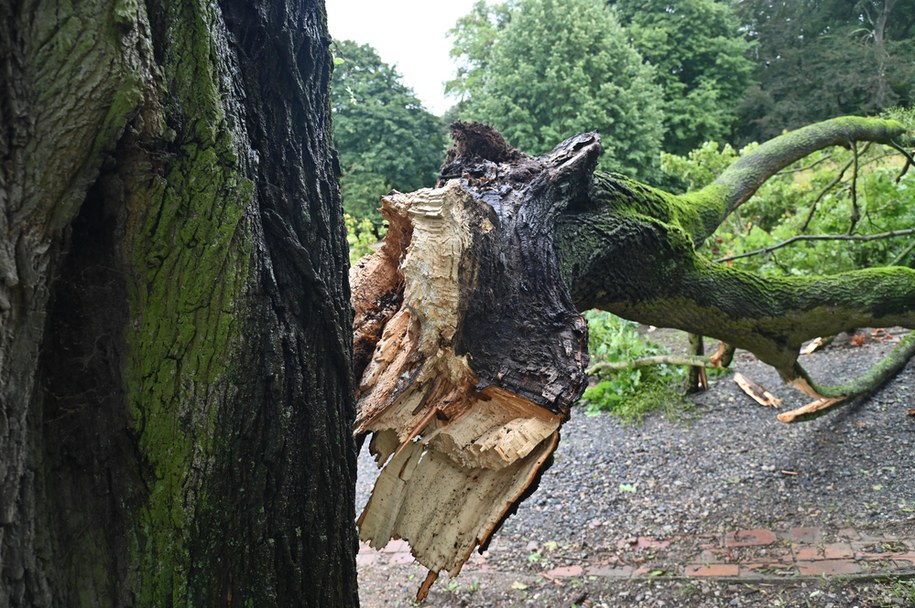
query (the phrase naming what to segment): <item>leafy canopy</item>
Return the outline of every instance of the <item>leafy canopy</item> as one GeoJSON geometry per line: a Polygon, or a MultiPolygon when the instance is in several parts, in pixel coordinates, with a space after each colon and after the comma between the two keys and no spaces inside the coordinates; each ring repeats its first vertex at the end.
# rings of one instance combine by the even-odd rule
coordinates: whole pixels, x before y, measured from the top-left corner
{"type": "Polygon", "coordinates": [[[379,198],[391,190],[411,191],[431,185],[436,178],[446,145],[446,134],[442,121],[424,109],[410,89],[403,85],[396,70],[383,62],[371,46],[348,41],[337,41],[334,48],[335,62],[331,91],[335,146],[338,151],[342,173],[341,186],[345,209],[356,218],[369,218],[376,225],[380,225],[379,198]]]}
{"type": "Polygon", "coordinates": [[[664,150],[683,155],[707,141],[729,140],[737,118],[737,109],[751,80],[754,65],[747,56],[752,46],[740,32],[740,23],[732,5],[714,0],[615,0],[610,3],[617,13],[635,47],[646,61],[655,67],[655,80],[663,91],[663,110],[665,131],[664,150]]]}
{"type": "Polygon", "coordinates": [[[654,73],[629,42],[614,13],[601,0],[516,0],[490,8],[479,3],[452,31],[455,42],[452,54],[464,62],[457,79],[449,83],[449,90],[464,95],[457,114],[463,119],[483,121],[499,129],[511,143],[532,154],[544,153],[561,140],[583,131],[600,130],[605,148],[601,166],[649,180],[654,174],[662,135],[661,90],[653,81],[654,73]]]}

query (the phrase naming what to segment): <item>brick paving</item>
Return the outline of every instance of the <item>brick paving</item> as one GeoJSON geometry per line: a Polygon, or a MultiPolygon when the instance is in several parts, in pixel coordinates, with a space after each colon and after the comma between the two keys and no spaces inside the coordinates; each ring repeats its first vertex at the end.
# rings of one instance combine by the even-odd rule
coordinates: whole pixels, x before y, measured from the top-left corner
{"type": "MultiPolygon", "coordinates": [[[[915,574],[915,532],[906,537],[877,535],[853,529],[794,528],[783,530],[758,528],[749,530],[735,530],[718,535],[710,534],[664,538],[643,537],[622,539],[615,543],[616,551],[610,554],[589,556],[588,560],[571,561],[558,557],[539,574],[547,580],[582,577],[633,578],[671,576],[757,580],[779,578],[859,575],[894,576],[915,574]]],[[[393,566],[414,563],[406,541],[394,540],[379,552],[363,543],[356,562],[362,566],[381,564],[393,566]]],[[[485,555],[474,555],[465,567],[465,571],[496,572],[485,555]]]]}

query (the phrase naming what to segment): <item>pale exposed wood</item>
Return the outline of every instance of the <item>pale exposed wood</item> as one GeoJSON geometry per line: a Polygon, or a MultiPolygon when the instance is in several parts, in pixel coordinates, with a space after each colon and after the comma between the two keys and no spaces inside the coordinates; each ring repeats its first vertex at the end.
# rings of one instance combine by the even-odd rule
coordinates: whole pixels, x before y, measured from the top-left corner
{"type": "Polygon", "coordinates": [[[783,400],[777,397],[756,383],[750,380],[740,373],[735,373],[734,377],[734,381],[741,389],[744,392],[758,403],[764,406],[777,408],[782,404],[783,400]]]}
{"type": "Polygon", "coordinates": [[[815,399],[816,400],[820,400],[824,398],[810,383],[807,379],[802,376],[800,376],[793,379],[788,382],[789,386],[793,387],[806,395],[815,399]]]}
{"type": "MultiPolygon", "coordinates": [[[[476,203],[455,180],[438,189],[391,195],[382,201],[387,216],[409,219],[413,231],[401,243],[407,250],[400,256],[387,244],[371,257],[385,257],[387,261],[366,260],[355,274],[354,284],[370,285],[373,277],[362,274],[391,268],[390,260],[399,260],[396,272],[423,279],[405,284],[401,309],[388,319],[362,376],[358,392],[357,433],[373,433],[370,448],[382,470],[358,523],[361,537],[377,548],[398,537],[407,541],[415,558],[431,571],[418,594],[423,597],[442,569],[456,576],[474,549],[486,542],[514,504],[533,483],[558,442],[558,430],[565,417],[491,383],[483,389],[467,355],[456,354],[455,336],[464,313],[460,296],[474,276],[460,273],[472,241],[468,226],[475,224],[484,235],[493,226],[470,216],[476,203]]],[[[364,287],[360,293],[374,293],[364,287]]]]}
{"type": "Polygon", "coordinates": [[[727,368],[731,363],[735,350],[735,348],[724,342],[720,342],[714,354],[709,357],[709,359],[711,366],[721,369],[727,368]]]}
{"type": "Polygon", "coordinates": [[[822,398],[807,404],[797,409],[782,413],[777,416],[778,420],[785,423],[790,423],[803,416],[826,409],[845,400],[845,396],[838,398],[822,398]]]}
{"type": "Polygon", "coordinates": [[[826,343],[822,337],[817,337],[806,345],[800,352],[801,355],[809,355],[811,354],[820,348],[826,343]]]}

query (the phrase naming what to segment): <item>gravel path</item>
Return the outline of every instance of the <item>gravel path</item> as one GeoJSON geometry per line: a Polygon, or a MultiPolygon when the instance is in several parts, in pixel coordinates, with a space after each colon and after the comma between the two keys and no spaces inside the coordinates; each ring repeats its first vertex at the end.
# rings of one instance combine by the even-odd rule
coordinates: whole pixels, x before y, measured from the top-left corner
{"type": "MultiPolygon", "coordinates": [[[[915,537],[915,417],[906,414],[915,404],[915,362],[872,398],[859,406],[846,406],[811,422],[789,425],[776,421],[776,411],[756,405],[726,376],[680,409],[678,416],[651,415],[641,425],[625,425],[608,416],[589,417],[577,409],[564,427],[554,466],[546,472],[536,493],[507,521],[484,556],[474,558],[455,581],[439,580],[426,605],[435,606],[591,605],[596,606],[750,606],[795,605],[830,606],[908,605],[907,586],[899,581],[876,583],[870,580],[814,583],[794,577],[779,585],[770,581],[748,586],[730,581],[677,579],[651,575],[680,568],[703,540],[737,530],[811,528],[822,530],[856,529],[875,536],[915,537]],[[552,568],[625,563],[651,563],[648,577],[621,580],[588,576],[562,580],[541,576],[552,568]],[[638,539],[681,539],[664,552],[638,539]],[[759,592],[760,585],[775,585],[769,593],[759,592]]],[[[425,571],[413,564],[389,564],[375,558],[359,565],[363,606],[407,606],[425,571]]],[[[803,360],[816,379],[842,381],[859,374],[893,346],[888,341],[872,340],[856,348],[840,336],[833,344],[803,360]]],[[[784,386],[775,373],[750,355],[739,351],[732,367],[786,400],[781,410],[802,406],[808,399],[784,386]]],[[[363,450],[357,492],[360,510],[370,492],[375,473],[372,459],[363,450]]]]}

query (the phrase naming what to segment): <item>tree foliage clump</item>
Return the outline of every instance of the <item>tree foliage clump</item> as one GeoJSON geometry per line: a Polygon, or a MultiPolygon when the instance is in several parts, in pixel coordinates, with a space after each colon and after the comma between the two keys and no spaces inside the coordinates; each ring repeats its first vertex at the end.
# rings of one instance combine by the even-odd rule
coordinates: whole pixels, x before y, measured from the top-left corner
{"type": "Polygon", "coordinates": [[[476,120],[496,126],[512,143],[531,153],[544,153],[556,142],[581,131],[596,130],[603,133],[605,150],[601,166],[645,178],[655,172],[662,134],[661,89],[654,81],[654,71],[632,46],[614,13],[598,0],[517,0],[494,8],[477,4],[472,13],[461,20],[453,31],[456,40],[453,54],[465,62],[457,80],[450,83],[450,90],[464,95],[458,114],[461,118],[476,120]]]}
{"type": "Polygon", "coordinates": [[[872,114],[895,105],[910,106],[915,100],[915,56],[911,51],[915,32],[915,0],[799,0],[795,1],[743,0],[734,4],[750,38],[756,45],[753,51],[756,68],[755,76],[759,84],[751,89],[743,103],[745,140],[762,140],[814,121],[849,113],[872,114]]]}
{"type": "Polygon", "coordinates": [[[339,41],[334,45],[335,65],[331,87],[334,137],[342,171],[341,184],[345,210],[357,218],[368,218],[377,226],[383,221],[377,210],[380,196],[392,190],[410,191],[433,184],[446,144],[446,132],[441,120],[426,110],[410,89],[403,84],[396,69],[384,63],[372,47],[349,41],[339,41]]]}
{"type": "Polygon", "coordinates": [[[752,45],[740,31],[740,23],[731,4],[712,0],[687,0],[674,3],[667,0],[615,0],[611,2],[634,45],[645,61],[655,67],[655,80],[663,90],[664,148],[667,152],[684,154],[707,141],[729,141],[737,118],[737,109],[752,76],[753,64],[748,55],[752,45]]]}

